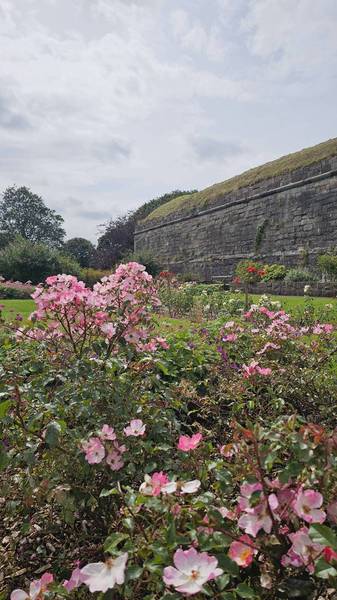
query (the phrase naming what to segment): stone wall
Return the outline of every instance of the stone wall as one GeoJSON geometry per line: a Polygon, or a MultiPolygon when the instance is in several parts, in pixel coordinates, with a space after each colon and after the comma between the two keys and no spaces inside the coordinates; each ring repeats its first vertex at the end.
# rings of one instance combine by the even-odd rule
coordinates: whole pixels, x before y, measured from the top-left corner
{"type": "Polygon", "coordinates": [[[279,262],[291,266],[300,264],[303,254],[307,255],[309,264],[315,264],[317,255],[337,244],[337,156],[297,170],[224,195],[216,199],[210,208],[171,215],[162,220],[139,224],[135,236],[135,250],[149,250],[160,262],[163,268],[191,275],[209,282],[213,276],[232,274],[238,261],[244,258],[256,258],[267,263],[279,262]]]}

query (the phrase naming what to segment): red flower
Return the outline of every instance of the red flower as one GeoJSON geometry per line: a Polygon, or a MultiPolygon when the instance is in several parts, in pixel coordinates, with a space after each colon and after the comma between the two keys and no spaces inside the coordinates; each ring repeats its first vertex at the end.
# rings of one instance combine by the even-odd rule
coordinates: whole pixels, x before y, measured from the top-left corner
{"type": "Polygon", "coordinates": [[[325,547],[323,551],[323,556],[326,561],[326,562],[330,563],[333,561],[337,561],[337,553],[330,547],[325,547]]]}

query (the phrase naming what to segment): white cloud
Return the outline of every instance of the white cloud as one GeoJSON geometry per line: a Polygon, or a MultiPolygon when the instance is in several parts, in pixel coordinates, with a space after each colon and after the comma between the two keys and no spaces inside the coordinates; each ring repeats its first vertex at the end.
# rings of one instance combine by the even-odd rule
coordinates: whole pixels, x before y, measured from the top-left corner
{"type": "Polygon", "coordinates": [[[216,25],[212,25],[208,30],[202,26],[200,21],[191,19],[191,15],[183,9],[177,9],[172,12],[171,17],[172,28],[176,38],[184,49],[199,53],[204,53],[208,59],[218,61],[223,59],[226,49],[226,45],[221,37],[220,30],[216,25]]]}
{"type": "Polygon", "coordinates": [[[251,0],[248,6],[247,16],[243,19],[243,29],[248,32],[248,45],[252,53],[268,62],[270,69],[277,69],[276,73],[277,77],[287,77],[295,75],[297,79],[304,77],[314,78],[321,75],[323,70],[324,75],[332,75],[331,65],[335,65],[337,57],[337,5],[336,0],[282,0],[251,0]]]}

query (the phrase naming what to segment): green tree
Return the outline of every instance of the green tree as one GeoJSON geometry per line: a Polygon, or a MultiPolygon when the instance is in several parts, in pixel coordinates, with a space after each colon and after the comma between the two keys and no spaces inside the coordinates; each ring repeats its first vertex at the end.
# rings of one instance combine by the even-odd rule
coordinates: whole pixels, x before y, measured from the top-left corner
{"type": "Polygon", "coordinates": [[[0,202],[0,232],[13,238],[19,236],[34,243],[42,243],[52,247],[61,247],[65,234],[63,227],[63,218],[53,210],[48,208],[41,197],[31,192],[30,188],[24,187],[18,187],[13,186],[6,189],[0,202]]]}
{"type": "Polygon", "coordinates": [[[95,266],[105,269],[110,267],[123,259],[127,253],[133,252],[134,244],[134,234],[136,223],[143,219],[155,209],[164,204],[177,197],[194,193],[196,190],[187,191],[175,190],[174,191],[153,199],[140,206],[137,210],[128,212],[126,215],[111,219],[108,223],[103,226],[102,234],[98,240],[97,249],[95,253],[94,262],[95,266]]]}
{"type": "Polygon", "coordinates": [[[70,239],[66,241],[63,247],[63,252],[71,256],[83,267],[89,267],[92,258],[94,253],[95,249],[94,245],[88,240],[84,238],[80,237],[76,237],[70,239]]]}

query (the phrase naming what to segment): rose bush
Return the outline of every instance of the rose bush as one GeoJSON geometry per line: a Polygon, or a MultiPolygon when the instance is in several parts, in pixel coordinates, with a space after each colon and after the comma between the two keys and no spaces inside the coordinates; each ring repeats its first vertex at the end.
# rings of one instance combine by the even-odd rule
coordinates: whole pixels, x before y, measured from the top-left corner
{"type": "Polygon", "coordinates": [[[330,598],[337,585],[337,433],[333,408],[336,396],[334,358],[337,351],[335,326],[323,321],[303,325],[275,305],[253,305],[244,315],[194,328],[191,334],[172,332],[164,341],[153,318],[160,305],[152,280],[138,264],[124,265],[91,290],[73,278],[58,276],[36,291],[37,308],[31,326],[3,325],[8,333],[1,350],[0,418],[2,425],[0,448],[2,537],[3,597],[14,600],[70,597],[86,599],[91,597],[176,600],[186,596],[226,599],[253,598],[330,598]]]}

